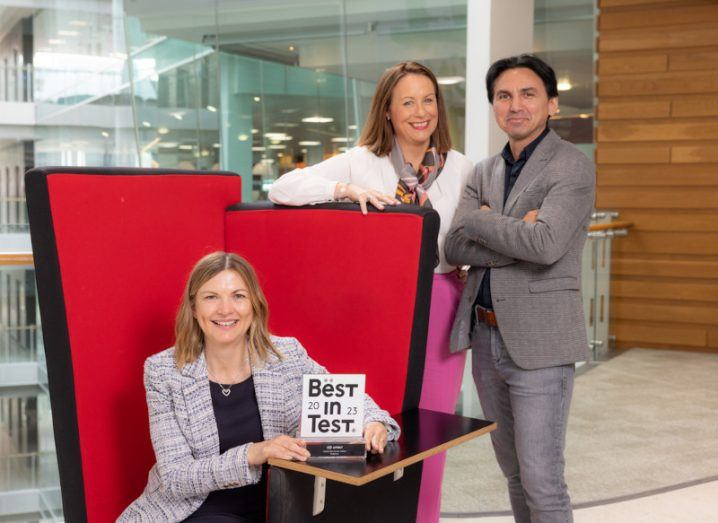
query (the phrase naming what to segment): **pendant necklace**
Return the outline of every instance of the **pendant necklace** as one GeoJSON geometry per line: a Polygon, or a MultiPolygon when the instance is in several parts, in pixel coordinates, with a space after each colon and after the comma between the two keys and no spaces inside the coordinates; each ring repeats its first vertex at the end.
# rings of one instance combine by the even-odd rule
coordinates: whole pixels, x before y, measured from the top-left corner
{"type": "Polygon", "coordinates": [[[237,383],[237,382],[227,385],[226,386],[221,383],[210,373],[209,369],[207,369],[208,374],[211,379],[220,386],[221,390],[221,392],[225,397],[229,397],[231,393],[231,387],[237,383]]]}

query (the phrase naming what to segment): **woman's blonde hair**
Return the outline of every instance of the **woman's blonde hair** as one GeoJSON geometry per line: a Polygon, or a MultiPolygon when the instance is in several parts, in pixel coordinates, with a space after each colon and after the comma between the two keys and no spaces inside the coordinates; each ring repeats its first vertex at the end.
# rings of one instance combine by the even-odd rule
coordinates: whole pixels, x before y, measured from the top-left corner
{"type": "Polygon", "coordinates": [[[390,153],[393,147],[394,135],[393,125],[387,117],[387,113],[390,108],[392,92],[398,82],[407,75],[412,74],[422,75],[430,79],[434,87],[437,102],[438,118],[437,126],[432,135],[432,141],[438,153],[447,153],[452,146],[447,119],[444,99],[435,76],[430,69],[416,62],[406,61],[398,64],[386,70],[379,80],[372,100],[368,116],[361,136],[357,145],[365,146],[373,153],[378,156],[384,156],[390,153]]]}
{"type": "Polygon", "coordinates": [[[253,267],[244,259],[236,254],[218,251],[201,258],[194,267],[187,282],[176,318],[175,327],[175,361],[180,369],[186,364],[195,361],[202,351],[204,344],[204,335],[194,315],[195,300],[199,289],[213,277],[225,270],[235,271],[246,284],[253,313],[253,318],[247,334],[250,359],[254,362],[266,363],[269,353],[282,357],[271,341],[268,329],[268,306],[253,267]]]}

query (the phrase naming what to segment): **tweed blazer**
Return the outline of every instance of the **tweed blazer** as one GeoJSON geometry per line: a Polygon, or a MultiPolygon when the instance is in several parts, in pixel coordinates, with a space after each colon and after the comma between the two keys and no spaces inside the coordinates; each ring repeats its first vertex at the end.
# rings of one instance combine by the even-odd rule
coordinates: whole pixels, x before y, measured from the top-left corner
{"type": "MultiPolygon", "coordinates": [[[[165,522],[182,521],[198,509],[211,491],[238,487],[258,482],[261,477],[261,466],[250,466],[247,459],[248,444],[237,446],[220,455],[218,431],[213,409],[204,353],[196,360],[179,370],[174,360],[174,347],[149,357],[145,363],[144,376],[150,423],[150,434],[157,462],[149,471],[147,484],[143,492],[119,517],[118,522],[165,522]]],[[[252,372],[256,396],[265,440],[284,434],[293,435],[297,434],[300,418],[303,374],[327,373],[326,369],[311,359],[296,338],[272,337],[272,341],[284,358],[270,357],[262,368],[253,367],[252,372]]],[[[396,422],[367,395],[365,399],[365,423],[379,421],[387,425],[389,441],[398,438],[399,428],[396,422]]]]}
{"type": "MultiPolygon", "coordinates": [[[[389,155],[379,157],[362,145],[320,163],[303,169],[296,169],[282,176],[272,184],[268,196],[271,201],[285,205],[305,205],[332,201],[337,182],[353,183],[365,188],[374,189],[394,196],[398,182],[398,176],[389,155]]],[[[444,168],[427,192],[433,208],[440,215],[440,228],[438,238],[439,263],[435,269],[435,273],[447,273],[453,271],[456,267],[447,263],[444,255],[444,242],[461,197],[466,181],[473,169],[471,162],[462,154],[451,149],[447,155],[444,168]]]]}
{"type": "Polygon", "coordinates": [[[455,352],[468,348],[470,343],[472,308],[486,269],[491,268],[491,291],[498,327],[511,357],[518,366],[527,369],[550,367],[585,360],[588,356],[588,347],[580,288],[581,257],[595,195],[595,171],[593,163],[574,146],[550,131],[537,147],[524,167],[504,206],[504,186],[505,164],[501,155],[495,155],[479,163],[469,179],[446,241],[446,256],[449,263],[471,266],[451,334],[450,349],[455,352]],[[532,209],[539,209],[537,223],[529,224],[522,221],[523,216],[532,209]],[[484,203],[491,208],[490,213],[479,209],[484,203]]]}

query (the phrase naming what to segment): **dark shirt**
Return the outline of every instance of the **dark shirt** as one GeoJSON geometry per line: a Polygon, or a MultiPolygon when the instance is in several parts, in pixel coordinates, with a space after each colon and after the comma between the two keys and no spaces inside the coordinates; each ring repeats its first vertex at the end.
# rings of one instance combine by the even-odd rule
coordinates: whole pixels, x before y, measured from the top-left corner
{"type": "MultiPolygon", "coordinates": [[[[234,447],[248,443],[263,441],[263,434],[257,401],[254,389],[253,378],[249,378],[243,382],[232,385],[230,394],[225,397],[219,384],[210,381],[210,386],[213,408],[217,424],[221,454],[234,447]]],[[[220,490],[211,492],[205,501],[187,520],[193,523],[234,521],[239,522],[265,522],[266,488],[266,477],[264,471],[259,483],[236,488],[220,490]]]]}
{"type": "MultiPolygon", "coordinates": [[[[504,190],[503,203],[505,205],[512,190],[523,168],[536,148],[549,131],[548,125],[539,136],[522,150],[518,159],[514,159],[508,142],[500,153],[505,163],[504,190]]],[[[479,305],[484,308],[489,309],[493,308],[490,285],[490,269],[487,268],[484,274],[474,306],[479,305]]]]}

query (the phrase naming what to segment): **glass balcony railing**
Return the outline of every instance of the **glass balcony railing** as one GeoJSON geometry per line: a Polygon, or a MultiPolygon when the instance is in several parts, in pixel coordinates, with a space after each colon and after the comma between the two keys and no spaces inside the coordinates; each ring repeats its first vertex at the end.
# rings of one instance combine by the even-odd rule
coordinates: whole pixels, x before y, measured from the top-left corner
{"type": "Polygon", "coordinates": [[[0,65],[0,102],[33,102],[33,65],[14,66],[10,66],[0,65]]]}

